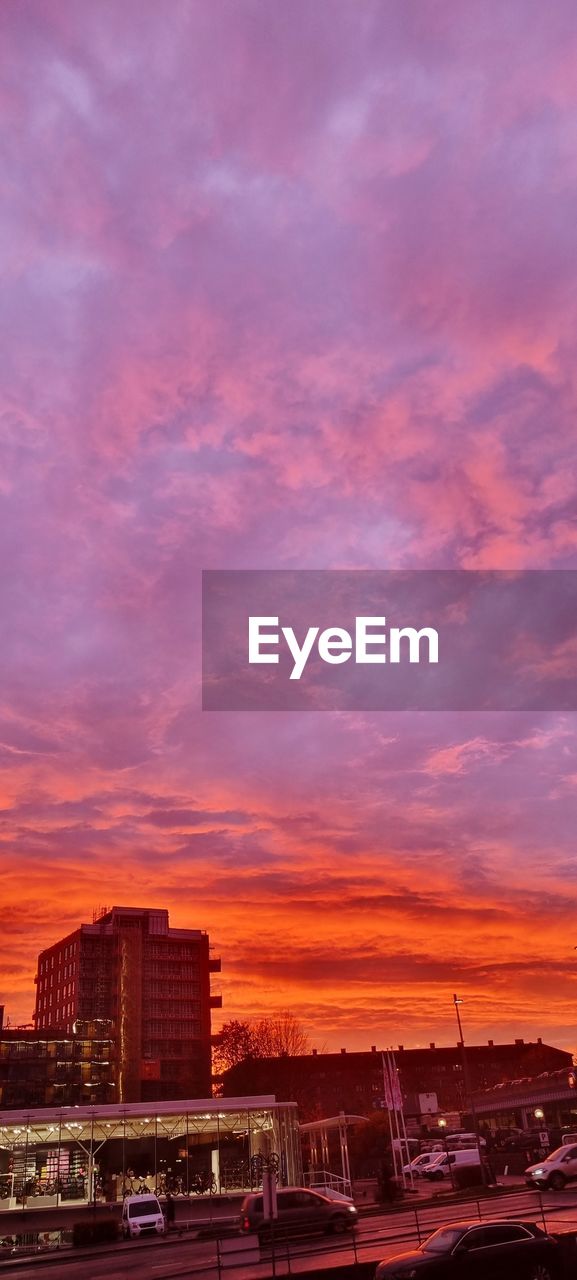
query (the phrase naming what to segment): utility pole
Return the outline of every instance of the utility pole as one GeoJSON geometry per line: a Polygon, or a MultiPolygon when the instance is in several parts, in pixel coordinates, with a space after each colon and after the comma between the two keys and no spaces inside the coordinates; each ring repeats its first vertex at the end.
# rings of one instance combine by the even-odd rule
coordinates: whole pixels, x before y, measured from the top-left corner
{"type": "Polygon", "coordinates": [[[463,1072],[465,1095],[470,1109],[481,1171],[482,1182],[486,1183],[485,1169],[479,1137],[476,1111],[470,1076],[459,1007],[463,1000],[453,993],[453,998],[459,1033],[459,1042],[462,1058],[463,1072]]]}

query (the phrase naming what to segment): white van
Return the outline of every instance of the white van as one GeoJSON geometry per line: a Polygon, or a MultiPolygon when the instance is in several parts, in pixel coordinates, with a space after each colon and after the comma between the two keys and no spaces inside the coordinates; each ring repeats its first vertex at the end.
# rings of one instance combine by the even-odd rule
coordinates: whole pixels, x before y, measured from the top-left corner
{"type": "Polygon", "coordinates": [[[423,1170],[423,1177],[429,1180],[439,1180],[450,1175],[450,1169],[465,1166],[480,1166],[479,1155],[477,1147],[466,1149],[439,1154],[436,1160],[427,1168],[423,1170]]]}
{"type": "Polygon", "coordinates": [[[441,1153],[438,1151],[432,1151],[428,1152],[424,1152],[415,1157],[410,1163],[404,1166],[403,1171],[406,1175],[412,1175],[418,1177],[424,1174],[426,1170],[436,1161],[441,1153]]]}
{"type": "Polygon", "coordinates": [[[157,1196],[144,1194],[124,1197],[122,1211],[122,1233],[125,1238],[135,1238],[147,1233],[164,1235],[166,1230],[165,1219],[157,1196]]]}

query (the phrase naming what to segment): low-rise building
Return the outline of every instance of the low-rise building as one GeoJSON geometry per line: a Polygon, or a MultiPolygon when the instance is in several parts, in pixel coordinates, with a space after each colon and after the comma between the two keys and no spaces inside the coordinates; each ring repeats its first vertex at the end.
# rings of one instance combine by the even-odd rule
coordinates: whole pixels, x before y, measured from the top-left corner
{"type": "Polygon", "coordinates": [[[148,1192],[180,1194],[230,1195],[259,1187],[267,1164],[275,1168],[281,1185],[297,1185],[303,1180],[296,1105],[267,1096],[254,1098],[181,1100],[170,1102],[63,1107],[0,1112],[0,1212],[16,1208],[46,1208],[55,1205],[114,1203],[128,1194],[148,1192]]]}
{"type": "MultiPolygon", "coordinates": [[[[368,1116],[385,1106],[382,1056],[375,1046],[368,1052],[313,1053],[302,1056],[244,1060],[224,1073],[222,1079],[223,1095],[271,1092],[297,1103],[302,1121],[337,1115],[341,1111],[368,1116]]],[[[439,1110],[445,1112],[467,1112],[469,1103],[465,1083],[462,1047],[458,1045],[439,1047],[431,1042],[428,1048],[405,1049],[402,1045],[394,1052],[407,1113],[416,1115],[424,1095],[436,1095],[439,1110]]],[[[467,1045],[466,1054],[471,1089],[479,1090],[522,1076],[571,1067],[572,1054],[543,1043],[541,1039],[531,1043],[518,1039],[504,1044],[467,1045]]]]}

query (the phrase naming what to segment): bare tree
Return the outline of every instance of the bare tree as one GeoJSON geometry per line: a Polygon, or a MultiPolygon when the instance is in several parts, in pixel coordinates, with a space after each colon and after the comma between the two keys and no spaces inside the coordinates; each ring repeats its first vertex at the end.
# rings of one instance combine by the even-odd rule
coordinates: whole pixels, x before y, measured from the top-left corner
{"type": "Polygon", "coordinates": [[[296,1056],[309,1052],[309,1039],[301,1026],[290,1010],[284,1010],[273,1016],[263,1018],[253,1023],[246,1020],[232,1020],[224,1024],[220,1032],[213,1039],[215,1074],[219,1074],[247,1059],[260,1059],[269,1057],[296,1056]]]}
{"type": "Polygon", "coordinates": [[[289,1010],[284,1010],[273,1016],[262,1019],[256,1024],[254,1030],[257,1052],[252,1056],[263,1057],[298,1056],[309,1052],[310,1046],[308,1037],[301,1025],[289,1010]]]}

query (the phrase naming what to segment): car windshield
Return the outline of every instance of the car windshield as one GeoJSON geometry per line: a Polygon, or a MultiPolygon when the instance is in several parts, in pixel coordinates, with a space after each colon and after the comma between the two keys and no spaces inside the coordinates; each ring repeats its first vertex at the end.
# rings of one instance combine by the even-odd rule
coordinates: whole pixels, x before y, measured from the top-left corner
{"type": "Polygon", "coordinates": [[[567,1145],[563,1145],[549,1154],[542,1163],[549,1163],[556,1162],[564,1156],[570,1155],[574,1158],[575,1151],[574,1147],[567,1145]]]}
{"type": "Polygon", "coordinates": [[[158,1215],[160,1211],[158,1201],[153,1198],[143,1198],[137,1203],[133,1203],[129,1205],[129,1217],[149,1216],[154,1214],[158,1215]]]}
{"type": "Polygon", "coordinates": [[[442,1228],[437,1231],[424,1242],[421,1246],[422,1252],[444,1254],[450,1252],[458,1242],[464,1233],[464,1228],[453,1227],[451,1228],[442,1228]]]}

